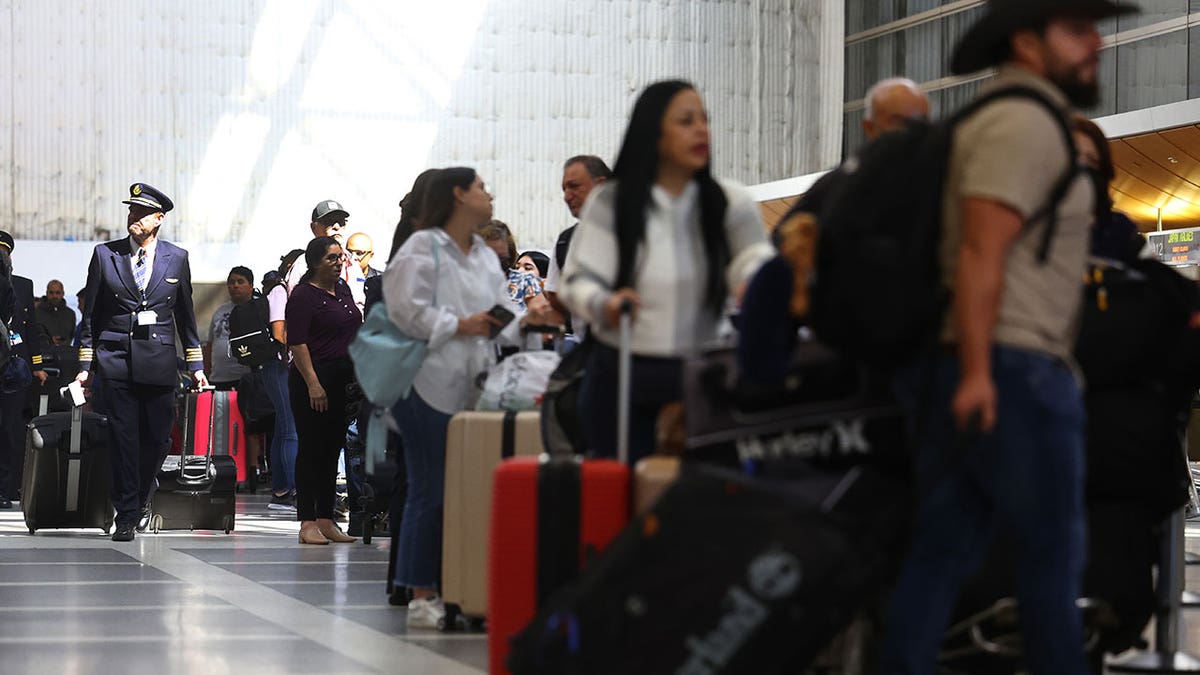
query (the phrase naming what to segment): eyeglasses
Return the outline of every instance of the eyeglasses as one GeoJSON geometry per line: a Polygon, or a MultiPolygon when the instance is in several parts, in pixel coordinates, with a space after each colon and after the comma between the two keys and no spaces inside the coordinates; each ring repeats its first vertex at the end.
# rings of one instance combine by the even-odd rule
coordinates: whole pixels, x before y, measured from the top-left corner
{"type": "Polygon", "coordinates": [[[334,262],[339,261],[343,258],[341,254],[329,254],[324,257],[324,261],[329,262],[334,262]]]}
{"type": "Polygon", "coordinates": [[[372,255],[374,251],[367,250],[365,251],[361,250],[347,249],[347,252],[352,256],[359,258],[363,258],[372,255]]]}

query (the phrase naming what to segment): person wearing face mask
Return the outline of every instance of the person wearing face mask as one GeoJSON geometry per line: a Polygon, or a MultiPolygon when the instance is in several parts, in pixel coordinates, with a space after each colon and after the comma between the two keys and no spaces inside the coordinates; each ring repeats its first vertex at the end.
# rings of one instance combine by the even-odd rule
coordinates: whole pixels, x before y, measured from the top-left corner
{"type": "Polygon", "coordinates": [[[595,341],[580,396],[584,437],[592,454],[613,456],[616,451],[618,325],[622,304],[633,304],[632,348],[634,354],[629,448],[631,464],[654,450],[656,419],[663,405],[682,398],[682,361],[714,340],[728,300],[774,252],[765,235],[758,206],[744,188],[712,177],[708,117],[701,95],[691,83],[666,80],[649,86],[636,102],[611,179],[593,191],[583,211],[566,259],[559,297],[574,316],[590,323],[595,341]]]}
{"type": "Polygon", "coordinates": [[[113,541],[133,541],[135,529],[148,523],[149,504],[168,443],[174,416],[174,399],[177,382],[176,336],[184,347],[187,366],[197,386],[208,386],[193,306],[190,267],[187,251],[158,237],[162,221],[175,205],[164,193],[145,183],[134,183],[129,189],[127,226],[130,237],[97,245],[89,265],[80,338],[78,382],[87,384],[94,374],[103,380],[102,407],[109,420],[109,443],[112,472],[111,497],[117,514],[113,541]]]}

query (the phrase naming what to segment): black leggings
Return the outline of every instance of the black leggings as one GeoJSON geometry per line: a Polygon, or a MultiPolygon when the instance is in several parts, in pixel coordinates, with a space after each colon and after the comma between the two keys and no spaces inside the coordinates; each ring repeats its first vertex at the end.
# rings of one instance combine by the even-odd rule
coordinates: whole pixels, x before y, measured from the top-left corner
{"type": "Polygon", "coordinates": [[[313,364],[314,371],[327,396],[327,408],[325,412],[317,412],[311,407],[307,384],[294,366],[289,372],[289,396],[299,442],[295,466],[296,504],[298,521],[309,521],[321,518],[333,519],[338,458],[345,441],[347,429],[346,408],[346,387],[353,377],[352,363],[347,358],[313,364]]]}

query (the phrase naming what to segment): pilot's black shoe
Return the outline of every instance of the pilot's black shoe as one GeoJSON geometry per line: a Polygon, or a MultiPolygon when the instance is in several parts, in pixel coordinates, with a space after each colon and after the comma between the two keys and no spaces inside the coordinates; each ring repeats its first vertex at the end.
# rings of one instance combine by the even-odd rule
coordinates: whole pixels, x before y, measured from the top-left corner
{"type": "Polygon", "coordinates": [[[129,542],[134,540],[135,536],[135,525],[128,523],[123,523],[121,524],[117,524],[116,529],[112,536],[112,541],[117,542],[129,542]]]}

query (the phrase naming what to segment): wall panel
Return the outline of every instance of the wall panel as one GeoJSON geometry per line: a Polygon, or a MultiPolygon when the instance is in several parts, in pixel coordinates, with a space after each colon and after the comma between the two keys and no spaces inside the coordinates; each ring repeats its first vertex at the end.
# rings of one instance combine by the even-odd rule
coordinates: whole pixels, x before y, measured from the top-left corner
{"type": "Polygon", "coordinates": [[[414,0],[221,0],[170,4],[151,0],[0,0],[0,225],[24,239],[96,240],[123,234],[125,190],[135,179],[153,183],[175,198],[179,208],[168,218],[163,235],[191,247],[198,278],[220,279],[232,264],[249,264],[260,274],[288,249],[308,240],[308,213],[318,199],[339,198],[351,212],[351,229],[367,231],[386,251],[402,197],[417,174],[427,166],[477,166],[496,193],[496,215],[513,225],[522,246],[548,248],[569,219],[558,187],[564,158],[586,151],[613,160],[635,95],[650,81],[681,76],[697,83],[711,111],[716,174],[747,183],[767,182],[829,167],[840,151],[844,16],[837,0],[786,3],[769,0],[461,0],[433,3],[414,0]]]}

